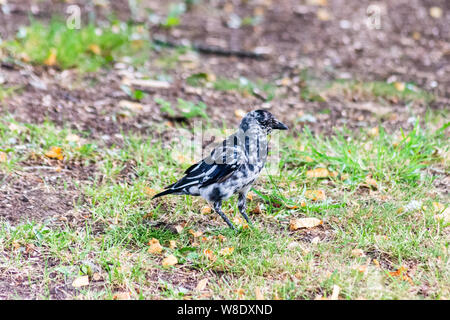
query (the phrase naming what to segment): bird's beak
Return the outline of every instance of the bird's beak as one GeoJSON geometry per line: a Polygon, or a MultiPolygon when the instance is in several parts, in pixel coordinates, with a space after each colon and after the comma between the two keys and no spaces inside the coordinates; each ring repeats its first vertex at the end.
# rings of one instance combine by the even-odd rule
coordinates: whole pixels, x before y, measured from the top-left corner
{"type": "Polygon", "coordinates": [[[274,119],[272,124],[272,128],[274,129],[283,130],[288,130],[288,127],[284,124],[278,120],[276,119],[274,119]]]}

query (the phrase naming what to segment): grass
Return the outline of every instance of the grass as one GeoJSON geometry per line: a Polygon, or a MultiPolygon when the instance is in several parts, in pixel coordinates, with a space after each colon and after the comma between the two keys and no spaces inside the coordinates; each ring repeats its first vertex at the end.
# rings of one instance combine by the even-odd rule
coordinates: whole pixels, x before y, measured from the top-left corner
{"type": "Polygon", "coordinates": [[[77,68],[83,71],[94,71],[126,56],[133,56],[134,63],[141,63],[148,60],[150,43],[145,29],[141,26],[133,27],[121,22],[112,22],[110,26],[102,28],[92,25],[85,26],[80,29],[71,29],[67,27],[66,23],[54,18],[48,25],[33,21],[30,26],[21,28],[15,40],[5,42],[4,46],[13,56],[26,62],[51,66],[56,66],[63,69],[77,68]]]}
{"type": "MultiPolygon", "coordinates": [[[[149,196],[181,175],[186,165],[171,154],[180,142],[155,143],[143,136],[126,134],[123,146],[95,147],[91,152],[79,153],[64,141],[68,134],[82,134],[58,129],[49,123],[33,126],[9,121],[27,129],[18,138],[28,142],[28,152],[42,152],[52,145],[61,145],[68,154],[74,153],[82,159],[96,161],[98,173],[81,190],[88,202],[77,204],[76,211],[89,212],[88,218],[76,223],[55,225],[48,221],[32,221],[12,226],[6,220],[0,223],[0,247],[9,260],[8,265],[22,271],[28,268],[31,247],[46,269],[30,274],[31,283],[39,283],[41,297],[48,298],[51,287],[58,283],[65,283],[68,290],[81,298],[116,298],[118,293],[125,292],[135,299],[149,299],[159,297],[174,299],[191,298],[255,298],[258,292],[271,299],[307,299],[330,296],[335,285],[340,286],[340,299],[357,299],[448,298],[448,229],[435,218],[434,201],[448,205],[448,198],[433,189],[433,177],[426,171],[429,166],[442,166],[448,171],[448,164],[435,150],[449,148],[446,138],[448,124],[437,130],[424,129],[417,124],[411,131],[390,135],[380,127],[377,135],[362,132],[358,134],[342,131],[331,137],[316,136],[307,130],[299,137],[287,136],[280,139],[282,153],[278,173],[270,174],[264,173],[255,189],[259,193],[249,203],[249,212],[260,206],[262,213],[250,215],[256,226],[234,235],[214,213],[199,213],[205,203],[198,198],[184,197],[168,197],[161,201],[152,201],[149,196]],[[309,230],[289,231],[290,218],[319,217],[324,225],[309,230]],[[307,177],[306,171],[323,166],[338,175],[320,179],[307,177]],[[305,197],[305,190],[323,189],[327,198],[323,201],[313,201],[305,197]],[[69,284],[81,275],[89,275],[91,284],[76,291],[69,284]],[[149,240],[157,238],[165,250],[161,255],[148,253],[149,240]],[[163,268],[160,261],[169,254],[176,256],[179,262],[175,267],[163,268]],[[194,288],[202,278],[209,278],[207,290],[199,293],[194,288]],[[407,269],[408,281],[390,274],[403,266],[407,269]],[[135,179],[124,179],[123,171],[131,162],[135,179]],[[368,174],[376,180],[377,187],[367,186],[365,182],[368,174]],[[419,207],[401,211],[412,201],[420,202],[419,207]],[[223,248],[234,248],[230,255],[222,255],[223,248]],[[184,225],[180,233],[175,232],[171,226],[184,225]],[[363,256],[354,256],[353,249],[362,249],[363,256]],[[176,240],[177,248],[169,248],[170,240],[176,240]],[[297,208],[290,205],[301,202],[306,204],[297,208]],[[203,234],[193,236],[194,230],[203,234]]],[[[223,208],[232,219],[238,217],[235,200],[229,200],[223,208]]],[[[0,131],[3,141],[7,141],[15,132],[3,123],[0,131]]],[[[14,160],[16,170],[20,170],[22,156],[14,160]]]]}

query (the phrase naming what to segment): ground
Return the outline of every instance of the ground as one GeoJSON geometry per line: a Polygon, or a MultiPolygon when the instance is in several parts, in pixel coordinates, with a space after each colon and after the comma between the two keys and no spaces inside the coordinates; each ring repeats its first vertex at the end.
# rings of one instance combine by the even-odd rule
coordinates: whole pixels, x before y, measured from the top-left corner
{"type": "Polygon", "coordinates": [[[313,0],[299,1],[153,1],[149,5],[139,1],[1,1],[0,22],[0,299],[449,299],[448,243],[449,239],[449,146],[448,109],[450,102],[450,6],[447,0],[377,1],[380,25],[367,24],[370,1],[313,0]],[[171,196],[152,201],[151,196],[180,177],[185,169],[235,128],[245,112],[258,108],[268,109],[291,129],[271,137],[272,161],[250,193],[249,208],[253,229],[240,220],[235,198],[225,203],[225,211],[241,230],[235,234],[198,198],[171,196]],[[69,30],[66,23],[68,5],[78,4],[81,14],[81,30],[69,30]],[[174,256],[177,263],[167,267],[165,258],[174,256]],[[218,55],[217,48],[229,53],[218,55]]]}

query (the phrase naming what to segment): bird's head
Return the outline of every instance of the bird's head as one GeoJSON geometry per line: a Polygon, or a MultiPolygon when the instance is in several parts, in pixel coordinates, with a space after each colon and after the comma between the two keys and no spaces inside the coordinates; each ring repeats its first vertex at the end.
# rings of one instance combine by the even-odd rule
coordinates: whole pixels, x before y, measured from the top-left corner
{"type": "Polygon", "coordinates": [[[251,128],[251,127],[258,126],[268,134],[274,129],[283,130],[287,130],[288,128],[287,126],[275,118],[269,111],[263,110],[255,110],[246,114],[246,115],[241,122],[240,127],[244,132],[251,128]]]}

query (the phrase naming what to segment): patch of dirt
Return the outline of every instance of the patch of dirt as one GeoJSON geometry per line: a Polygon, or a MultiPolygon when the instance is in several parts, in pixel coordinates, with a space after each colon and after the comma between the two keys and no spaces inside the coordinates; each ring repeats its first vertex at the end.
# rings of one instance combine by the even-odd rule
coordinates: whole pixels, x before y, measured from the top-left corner
{"type": "Polygon", "coordinates": [[[76,203],[83,203],[77,184],[82,183],[89,183],[91,177],[95,169],[94,167],[88,167],[76,166],[72,164],[67,164],[61,168],[50,166],[44,166],[31,162],[23,163],[23,171],[8,174],[0,173],[0,181],[2,182],[0,188],[0,218],[6,219],[13,224],[29,221],[37,221],[52,220],[56,222],[70,221],[74,219],[78,219],[83,213],[73,209],[76,203]]]}

